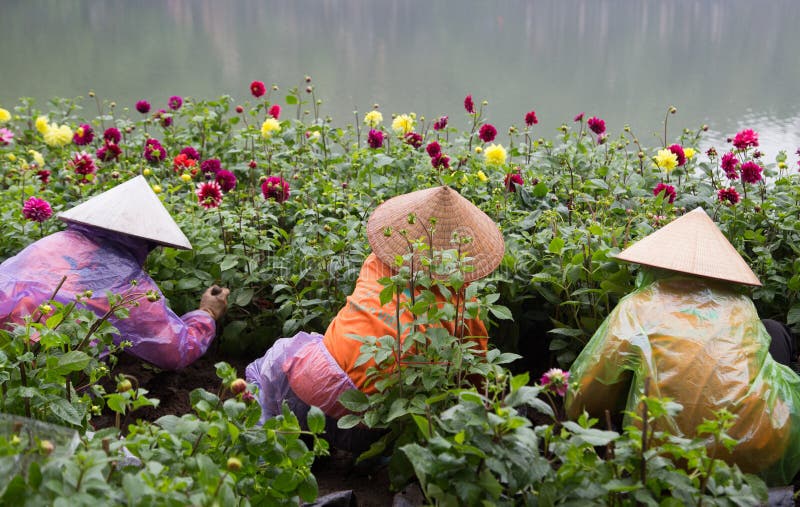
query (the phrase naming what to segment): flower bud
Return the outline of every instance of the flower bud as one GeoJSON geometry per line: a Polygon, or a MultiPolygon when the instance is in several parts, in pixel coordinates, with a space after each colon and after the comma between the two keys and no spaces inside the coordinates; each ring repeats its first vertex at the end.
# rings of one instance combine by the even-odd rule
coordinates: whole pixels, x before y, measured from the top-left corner
{"type": "Polygon", "coordinates": [[[95,92],[91,90],[88,92],[88,96],[91,98],[94,98],[95,96],[95,92]]]}
{"type": "Polygon", "coordinates": [[[240,105],[237,105],[235,109],[237,113],[241,114],[242,113],[244,112],[244,108],[240,105]]]}
{"type": "Polygon", "coordinates": [[[240,394],[247,389],[247,385],[246,381],[240,378],[237,378],[231,382],[230,387],[231,391],[235,394],[240,394]]]}
{"type": "Polygon", "coordinates": [[[228,471],[234,472],[239,471],[242,467],[242,463],[240,459],[235,457],[232,457],[227,460],[226,466],[228,471]]]}
{"type": "Polygon", "coordinates": [[[49,440],[42,440],[40,443],[39,447],[43,454],[48,455],[49,455],[53,452],[55,447],[53,443],[49,440]]]}
{"type": "Polygon", "coordinates": [[[131,381],[127,379],[124,379],[117,384],[117,392],[122,393],[126,392],[131,390],[133,386],[132,385],[131,381]]]}
{"type": "Polygon", "coordinates": [[[46,304],[40,304],[38,308],[39,312],[43,315],[46,315],[52,312],[52,308],[50,305],[46,304]]]}
{"type": "Polygon", "coordinates": [[[677,111],[676,107],[672,106],[669,109],[669,113],[671,114],[675,114],[677,111]]]}
{"type": "Polygon", "coordinates": [[[149,176],[153,173],[152,172],[149,168],[145,168],[143,171],[143,175],[145,176],[149,176]]]}

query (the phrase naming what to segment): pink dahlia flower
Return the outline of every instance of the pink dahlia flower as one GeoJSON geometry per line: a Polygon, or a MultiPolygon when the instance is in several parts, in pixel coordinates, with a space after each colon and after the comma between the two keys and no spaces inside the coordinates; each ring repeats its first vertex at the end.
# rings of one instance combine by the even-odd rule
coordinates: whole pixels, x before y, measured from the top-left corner
{"type": "Polygon", "coordinates": [[[746,149],[750,147],[755,147],[759,146],[758,135],[751,129],[746,129],[741,131],[736,134],[733,140],[733,144],[737,149],[742,150],[746,149]]]}
{"type": "Polygon", "coordinates": [[[86,145],[92,142],[94,138],[94,132],[91,126],[87,124],[81,124],[75,132],[73,136],[73,142],[77,145],[81,146],[86,145]]]}
{"type": "Polygon", "coordinates": [[[159,120],[162,127],[166,128],[172,125],[173,120],[171,115],[164,109],[160,109],[153,115],[155,119],[159,120]]]}
{"type": "Polygon", "coordinates": [[[722,156],[720,161],[721,167],[729,180],[734,180],[739,178],[737,167],[739,165],[739,161],[733,152],[729,152],[722,156]]]}
{"type": "Polygon", "coordinates": [[[250,85],[250,89],[251,93],[255,98],[259,98],[266,93],[266,88],[263,82],[259,81],[253,81],[250,85]]]}
{"type": "Polygon", "coordinates": [[[8,129],[4,128],[0,128],[0,145],[8,145],[12,143],[15,136],[13,132],[8,129]]]}
{"type": "Polygon", "coordinates": [[[52,216],[52,209],[49,203],[45,200],[34,197],[31,197],[24,202],[22,212],[23,215],[26,219],[37,222],[43,222],[52,216]]]}
{"type": "Polygon", "coordinates": [[[183,103],[183,101],[182,97],[178,96],[171,96],[168,101],[168,107],[173,110],[178,110],[182,107],[183,103]]]}
{"type": "Polygon", "coordinates": [[[663,198],[668,200],[669,203],[673,203],[676,197],[676,191],[674,186],[665,184],[664,182],[660,183],[654,188],[653,193],[654,196],[659,196],[663,191],[664,195],[663,198]]]}
{"type": "Polygon", "coordinates": [[[281,110],[281,106],[277,104],[274,104],[269,108],[268,113],[271,116],[276,119],[280,119],[281,110]]]}
{"type": "Polygon", "coordinates": [[[543,374],[540,380],[540,385],[548,391],[562,397],[566,395],[568,388],[568,383],[570,376],[569,371],[564,371],[558,368],[552,368],[543,374]]]}
{"type": "Polygon", "coordinates": [[[273,199],[280,203],[284,202],[289,199],[290,191],[289,184],[282,177],[270,176],[263,182],[261,187],[263,195],[265,199],[273,199]]]}
{"type": "Polygon", "coordinates": [[[496,128],[492,125],[487,123],[487,124],[482,125],[479,131],[478,135],[481,140],[485,143],[492,142],[495,138],[497,134],[496,128]]]}
{"type": "Polygon", "coordinates": [[[221,204],[222,198],[222,191],[220,185],[214,181],[204,182],[199,184],[195,194],[198,196],[198,201],[201,206],[207,209],[216,208],[221,204]]]}
{"type": "Polygon", "coordinates": [[[584,118],[584,112],[581,112],[574,117],[573,121],[576,122],[582,122],[584,118]]]}
{"type": "Polygon", "coordinates": [[[49,179],[51,174],[52,173],[48,170],[43,169],[36,172],[37,176],[43,185],[46,185],[49,181],[49,179]]]}

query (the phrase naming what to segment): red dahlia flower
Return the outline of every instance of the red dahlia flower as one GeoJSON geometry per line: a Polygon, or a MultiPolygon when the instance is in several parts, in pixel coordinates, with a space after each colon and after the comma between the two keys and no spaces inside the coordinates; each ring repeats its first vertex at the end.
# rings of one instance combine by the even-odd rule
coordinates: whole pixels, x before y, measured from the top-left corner
{"type": "Polygon", "coordinates": [[[475,109],[473,100],[471,94],[465,97],[464,101],[464,105],[465,109],[469,114],[473,114],[475,113],[475,109]]]}
{"type": "Polygon", "coordinates": [[[107,162],[115,160],[121,155],[121,150],[118,145],[114,143],[110,143],[106,142],[103,146],[96,151],[96,158],[104,162],[107,162]]]}
{"type": "Polygon", "coordinates": [[[197,161],[189,157],[185,154],[182,153],[173,158],[173,166],[174,172],[179,173],[186,169],[190,169],[196,165],[197,161]]]}
{"type": "Polygon", "coordinates": [[[573,121],[576,122],[582,122],[584,117],[584,112],[581,112],[574,117],[573,121]]]}
{"type": "Polygon", "coordinates": [[[719,189],[717,193],[719,202],[726,203],[732,205],[737,204],[740,200],[740,195],[734,187],[725,188],[719,189]]]}
{"type": "Polygon", "coordinates": [[[87,124],[82,124],[75,132],[73,136],[73,142],[77,145],[82,146],[91,143],[94,138],[94,134],[93,130],[91,126],[87,124]]]}
{"type": "Polygon", "coordinates": [[[231,172],[225,169],[221,169],[216,173],[215,182],[219,185],[223,192],[227,192],[234,189],[237,183],[237,179],[235,175],[231,172]]]}
{"type": "Polygon", "coordinates": [[[426,151],[430,157],[433,157],[441,153],[441,148],[440,144],[436,141],[433,141],[426,146],[426,151]]]}
{"type": "Polygon", "coordinates": [[[69,164],[74,170],[76,174],[85,176],[86,175],[96,173],[96,167],[91,155],[85,152],[81,152],[79,153],[75,153],[69,164]]]}
{"type": "Polygon", "coordinates": [[[587,124],[590,129],[593,132],[598,135],[601,135],[605,133],[606,129],[605,121],[597,117],[592,117],[587,120],[587,124]]]}
{"type": "Polygon", "coordinates": [[[496,128],[492,125],[487,123],[480,127],[478,137],[485,143],[491,142],[496,138],[497,132],[496,128]]]}
{"type": "Polygon", "coordinates": [[[169,115],[165,109],[160,109],[152,116],[156,119],[159,120],[162,127],[166,128],[172,125],[173,120],[170,114],[169,115]]]}
{"type": "Polygon", "coordinates": [[[191,146],[187,146],[180,151],[180,154],[186,155],[187,157],[196,161],[200,160],[200,156],[197,150],[191,146]]]}
{"type": "Polygon", "coordinates": [[[144,156],[147,161],[151,163],[157,163],[162,160],[166,159],[166,151],[158,140],[154,138],[150,138],[145,142],[144,156]]]}
{"type": "Polygon", "coordinates": [[[663,198],[668,200],[669,203],[673,203],[676,197],[676,190],[672,185],[668,185],[662,182],[655,187],[653,191],[654,196],[659,196],[662,192],[664,193],[663,198]]]}
{"type": "Polygon", "coordinates": [[[512,192],[516,192],[516,186],[524,186],[524,181],[522,177],[519,173],[514,172],[506,174],[504,181],[505,186],[507,191],[512,192]]]}
{"type": "Polygon", "coordinates": [[[137,101],[135,106],[136,110],[142,114],[146,114],[150,111],[151,107],[151,106],[149,102],[145,100],[139,100],[141,101],[137,101]]]}
{"type": "Polygon", "coordinates": [[[531,126],[538,123],[538,119],[536,115],[535,111],[532,110],[527,113],[526,114],[524,119],[527,126],[531,126]]]}
{"type": "Polygon", "coordinates": [[[260,98],[262,96],[266,93],[266,88],[263,82],[259,81],[253,81],[250,85],[251,94],[256,98],[260,98]]]}
{"type": "Polygon", "coordinates": [[[201,163],[200,167],[202,172],[206,175],[211,174],[216,175],[222,168],[221,163],[219,159],[207,159],[201,163]]]}
{"type": "Polygon", "coordinates": [[[367,141],[369,146],[374,149],[377,149],[382,147],[384,136],[383,132],[379,130],[371,129],[368,134],[367,141]]]}
{"type": "Polygon", "coordinates": [[[290,191],[289,184],[282,177],[270,176],[263,182],[261,187],[263,195],[265,199],[273,199],[280,203],[284,202],[289,199],[290,191]]]}
{"type": "Polygon", "coordinates": [[[121,133],[117,128],[111,127],[106,129],[103,135],[104,142],[109,142],[117,144],[121,141],[121,133]]]}
{"type": "Polygon", "coordinates": [[[49,182],[49,178],[51,174],[50,170],[45,170],[43,169],[36,172],[38,178],[39,178],[43,185],[45,185],[49,182]]]}
{"type": "Polygon", "coordinates": [[[685,153],[682,147],[678,144],[674,144],[668,147],[668,148],[672,153],[676,155],[677,159],[677,166],[683,166],[686,162],[686,158],[685,153]]]}
{"type": "Polygon", "coordinates": [[[423,143],[423,139],[421,134],[414,132],[409,132],[405,134],[404,139],[407,144],[412,146],[415,148],[419,148],[423,143]]]}
{"type": "Polygon", "coordinates": [[[438,153],[431,158],[431,163],[433,167],[440,170],[445,169],[449,169],[449,164],[450,158],[442,153],[438,153]]]}
{"type": "Polygon", "coordinates": [[[34,197],[31,197],[24,202],[22,212],[23,215],[26,219],[37,222],[43,222],[52,216],[52,209],[49,203],[45,200],[34,197]]]}
{"type": "Polygon", "coordinates": [[[762,180],[762,174],[763,168],[751,160],[742,164],[740,169],[742,182],[747,183],[754,184],[762,180]]]}
{"type": "Polygon", "coordinates": [[[446,128],[448,123],[448,116],[442,116],[434,122],[433,128],[437,131],[442,130],[446,128]]]}
{"type": "Polygon", "coordinates": [[[221,204],[222,198],[222,191],[219,184],[213,181],[209,182],[204,182],[199,184],[195,194],[198,196],[198,201],[201,206],[207,209],[216,208],[221,204]]]}

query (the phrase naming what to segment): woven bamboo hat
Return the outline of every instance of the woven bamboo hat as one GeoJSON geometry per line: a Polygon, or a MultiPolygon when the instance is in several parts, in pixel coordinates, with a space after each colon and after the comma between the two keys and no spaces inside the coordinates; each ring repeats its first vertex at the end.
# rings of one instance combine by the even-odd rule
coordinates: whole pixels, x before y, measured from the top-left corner
{"type": "Polygon", "coordinates": [[[193,247],[144,178],[140,175],[92,198],[79,205],[59,214],[58,218],[65,222],[84,225],[137,237],[162,245],[189,250],[193,247]]]}
{"type": "Polygon", "coordinates": [[[702,208],[697,208],[637,242],[617,255],[616,259],[679,272],[748,285],[762,286],[759,280],[744,260],[702,208]]]}
{"type": "Polygon", "coordinates": [[[380,260],[389,265],[393,265],[395,256],[409,254],[408,240],[413,241],[422,238],[428,243],[427,232],[430,228],[430,218],[437,219],[430,247],[435,251],[448,250],[456,248],[452,241],[454,234],[471,237],[472,241],[461,247],[463,254],[471,259],[472,271],[464,274],[465,281],[477,280],[491,273],[499,264],[504,254],[504,240],[498,227],[489,216],[454,190],[446,186],[441,186],[422,190],[394,197],[377,207],[367,222],[367,237],[373,251],[380,260]],[[415,217],[414,223],[409,223],[409,217],[412,213],[415,217]],[[409,231],[404,239],[401,230],[409,231]]]}

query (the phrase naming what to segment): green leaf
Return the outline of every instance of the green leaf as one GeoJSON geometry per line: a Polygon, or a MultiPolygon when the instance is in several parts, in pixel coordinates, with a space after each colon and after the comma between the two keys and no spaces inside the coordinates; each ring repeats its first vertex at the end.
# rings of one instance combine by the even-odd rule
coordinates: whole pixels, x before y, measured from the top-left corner
{"type": "Polygon", "coordinates": [[[513,316],[511,312],[507,307],[500,305],[493,305],[489,307],[489,311],[497,318],[503,320],[513,320],[513,316]]]}
{"type": "Polygon", "coordinates": [[[294,95],[286,95],[285,100],[286,104],[289,105],[295,105],[299,102],[298,101],[297,97],[294,95]]]}
{"type": "Polygon", "coordinates": [[[58,357],[58,360],[55,366],[49,366],[48,377],[52,374],[59,375],[65,375],[71,372],[81,370],[87,366],[91,360],[91,357],[85,353],[80,351],[70,351],[58,357]]]}
{"type": "Polygon", "coordinates": [[[325,416],[323,412],[317,406],[312,406],[309,411],[307,417],[307,424],[310,431],[316,434],[324,433],[325,425],[325,416]]]}
{"type": "Polygon", "coordinates": [[[340,429],[348,429],[352,428],[356,426],[361,422],[359,417],[352,414],[348,414],[340,418],[337,422],[337,427],[340,429]]]}
{"type": "Polygon", "coordinates": [[[541,181],[535,185],[532,192],[533,195],[538,198],[541,198],[546,196],[548,192],[548,188],[546,184],[542,181],[541,181]]]}
{"type": "Polygon", "coordinates": [[[563,239],[559,237],[554,237],[550,242],[548,246],[548,252],[552,253],[556,255],[560,255],[563,249],[565,243],[563,239]]]}
{"type": "Polygon", "coordinates": [[[49,406],[54,415],[60,419],[70,424],[77,426],[81,426],[83,417],[75,407],[65,399],[60,398],[50,402],[49,406]]]}
{"type": "Polygon", "coordinates": [[[237,266],[239,258],[235,255],[230,254],[226,256],[220,264],[220,271],[226,271],[237,266]]]}
{"type": "Polygon", "coordinates": [[[418,428],[422,434],[426,439],[430,439],[431,435],[431,426],[429,422],[428,418],[421,415],[416,414],[412,414],[412,417],[418,428]]]}
{"type": "Polygon", "coordinates": [[[255,291],[251,288],[246,288],[237,292],[236,296],[234,300],[234,304],[238,306],[243,307],[249,304],[253,297],[255,291]]]}

